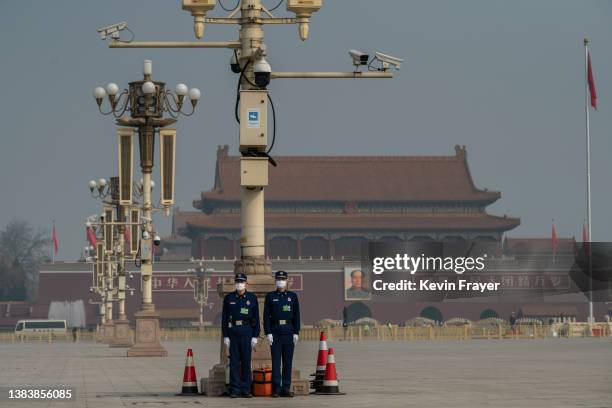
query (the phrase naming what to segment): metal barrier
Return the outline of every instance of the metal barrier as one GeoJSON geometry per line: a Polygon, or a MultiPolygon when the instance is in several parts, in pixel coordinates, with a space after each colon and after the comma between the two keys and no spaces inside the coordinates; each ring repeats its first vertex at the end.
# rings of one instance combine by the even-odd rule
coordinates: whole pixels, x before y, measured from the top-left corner
{"type": "MultiPolygon", "coordinates": [[[[395,325],[379,325],[375,326],[359,325],[354,325],[346,327],[338,326],[321,328],[309,326],[303,327],[300,333],[300,341],[319,341],[320,331],[325,331],[329,341],[343,340],[348,341],[465,341],[475,339],[537,339],[563,337],[589,337],[588,325],[580,323],[565,323],[552,325],[530,324],[518,324],[513,327],[503,324],[484,326],[469,325],[461,326],[440,326],[402,327],[395,325]]],[[[0,343],[23,343],[84,342],[103,341],[100,333],[90,331],[78,330],[74,333],[70,331],[60,335],[49,333],[31,333],[24,336],[9,332],[0,333],[0,343]]],[[[161,329],[161,341],[176,341],[219,340],[221,336],[221,329],[217,327],[161,329]]],[[[593,333],[595,337],[608,337],[612,335],[609,324],[596,324],[593,333]]]]}

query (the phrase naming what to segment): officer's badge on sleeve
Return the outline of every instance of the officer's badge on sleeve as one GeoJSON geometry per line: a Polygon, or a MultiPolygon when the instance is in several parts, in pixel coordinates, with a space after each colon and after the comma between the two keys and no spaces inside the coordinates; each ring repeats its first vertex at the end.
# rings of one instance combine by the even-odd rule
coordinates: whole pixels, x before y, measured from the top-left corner
{"type": "Polygon", "coordinates": [[[247,300],[246,303],[246,305],[250,305],[250,300],[247,300]]]}

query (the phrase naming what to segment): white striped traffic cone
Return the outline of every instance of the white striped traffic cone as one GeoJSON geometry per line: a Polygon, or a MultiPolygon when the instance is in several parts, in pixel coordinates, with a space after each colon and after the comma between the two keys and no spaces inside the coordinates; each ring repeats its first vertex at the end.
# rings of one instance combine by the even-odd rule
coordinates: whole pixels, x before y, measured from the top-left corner
{"type": "Polygon", "coordinates": [[[329,348],[327,363],[326,368],[325,377],[322,385],[320,391],[316,391],[315,394],[324,395],[340,395],[344,394],[339,391],[339,385],[337,376],[335,359],[334,355],[333,348],[329,348]]]}
{"type": "Polygon", "coordinates": [[[313,382],[313,387],[315,391],[320,391],[324,381],[327,362],[328,356],[328,349],[325,332],[321,330],[320,335],[320,339],[319,348],[316,367],[315,378],[313,382]]]}
{"type": "Polygon", "coordinates": [[[200,394],[198,392],[197,378],[193,358],[193,353],[191,347],[187,351],[187,355],[183,378],[182,389],[181,393],[177,395],[187,395],[191,396],[200,394]]]}

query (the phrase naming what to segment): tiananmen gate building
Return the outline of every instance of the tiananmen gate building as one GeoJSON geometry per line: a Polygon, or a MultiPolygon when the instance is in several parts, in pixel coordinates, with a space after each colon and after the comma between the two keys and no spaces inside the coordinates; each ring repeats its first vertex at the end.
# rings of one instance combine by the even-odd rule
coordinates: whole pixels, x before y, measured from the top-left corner
{"type": "MultiPolygon", "coordinates": [[[[519,225],[520,219],[487,214],[486,207],[500,199],[502,193],[476,188],[469,169],[465,147],[455,146],[455,155],[443,156],[276,156],[278,167],[269,167],[269,185],[265,190],[266,213],[265,218],[267,255],[272,259],[358,259],[362,243],[369,241],[397,242],[416,240],[463,240],[476,243],[477,251],[500,254],[503,234],[519,225]]],[[[229,156],[227,145],[218,148],[214,185],[211,190],[203,192],[193,204],[197,212],[176,211],[173,222],[173,235],[166,243],[166,258],[175,260],[188,258],[229,259],[240,257],[240,171],[239,156],[229,156]]]]}

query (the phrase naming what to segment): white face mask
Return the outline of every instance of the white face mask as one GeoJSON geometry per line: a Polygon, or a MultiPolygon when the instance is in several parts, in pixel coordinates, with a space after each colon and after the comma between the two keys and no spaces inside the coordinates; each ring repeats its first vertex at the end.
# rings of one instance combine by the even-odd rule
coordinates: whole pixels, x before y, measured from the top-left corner
{"type": "Polygon", "coordinates": [[[246,288],[246,283],[242,282],[239,282],[235,284],[235,287],[237,291],[244,291],[246,288]]]}
{"type": "Polygon", "coordinates": [[[286,288],[287,281],[285,280],[276,280],[276,287],[280,289],[282,289],[286,288]]]}

